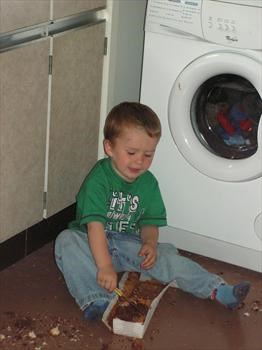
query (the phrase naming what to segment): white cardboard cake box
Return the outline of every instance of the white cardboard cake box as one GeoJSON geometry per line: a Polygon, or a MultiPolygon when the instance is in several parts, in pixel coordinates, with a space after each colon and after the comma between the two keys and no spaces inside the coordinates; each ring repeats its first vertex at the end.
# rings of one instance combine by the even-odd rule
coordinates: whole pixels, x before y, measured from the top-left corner
{"type": "MultiPolygon", "coordinates": [[[[107,319],[113,307],[117,302],[119,297],[117,296],[113,299],[111,301],[104,313],[102,320],[107,327],[115,334],[127,336],[137,338],[143,338],[152,317],[160,300],[165,292],[170,286],[174,286],[174,283],[170,282],[172,283],[168,284],[152,302],[149,309],[145,319],[144,323],[132,322],[121,320],[117,318],[113,318],[113,327],[110,326],[107,319]]],[[[128,271],[122,277],[119,284],[121,290],[124,284],[128,277],[128,271]]],[[[140,278],[142,281],[142,276],[140,278]]]]}

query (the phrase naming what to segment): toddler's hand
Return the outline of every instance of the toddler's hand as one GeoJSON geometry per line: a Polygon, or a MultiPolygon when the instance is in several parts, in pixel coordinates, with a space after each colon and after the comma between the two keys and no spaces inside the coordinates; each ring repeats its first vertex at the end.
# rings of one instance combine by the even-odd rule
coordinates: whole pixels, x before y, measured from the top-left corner
{"type": "Polygon", "coordinates": [[[140,256],[144,256],[145,257],[142,263],[141,264],[141,268],[145,269],[149,269],[153,266],[157,259],[157,253],[156,246],[149,243],[144,243],[141,248],[138,255],[140,256]]]}
{"type": "Polygon", "coordinates": [[[97,276],[97,281],[100,286],[106,289],[110,292],[114,292],[113,291],[117,286],[117,275],[112,265],[109,265],[98,269],[97,276]]]}

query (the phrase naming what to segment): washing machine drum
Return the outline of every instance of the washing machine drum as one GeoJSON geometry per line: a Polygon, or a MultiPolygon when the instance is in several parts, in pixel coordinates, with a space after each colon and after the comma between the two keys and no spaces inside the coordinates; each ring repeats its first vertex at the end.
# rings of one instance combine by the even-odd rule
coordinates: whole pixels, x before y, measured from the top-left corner
{"type": "Polygon", "coordinates": [[[170,94],[169,101],[169,124],[171,133],[179,150],[188,163],[202,173],[217,180],[235,182],[248,181],[262,176],[262,123],[261,119],[262,107],[262,64],[249,56],[233,52],[215,52],[203,56],[191,62],[180,74],[176,80],[170,94]]]}

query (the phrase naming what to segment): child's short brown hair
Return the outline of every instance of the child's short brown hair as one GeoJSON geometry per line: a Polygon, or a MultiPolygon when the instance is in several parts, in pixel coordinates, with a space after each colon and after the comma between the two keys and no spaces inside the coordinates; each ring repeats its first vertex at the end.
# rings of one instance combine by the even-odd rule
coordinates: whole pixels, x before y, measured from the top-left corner
{"type": "Polygon", "coordinates": [[[161,134],[161,124],[159,119],[155,112],[147,106],[137,102],[124,102],[115,106],[109,113],[106,119],[104,129],[104,138],[112,142],[119,136],[124,127],[135,126],[143,128],[150,137],[160,138],[161,134]]]}

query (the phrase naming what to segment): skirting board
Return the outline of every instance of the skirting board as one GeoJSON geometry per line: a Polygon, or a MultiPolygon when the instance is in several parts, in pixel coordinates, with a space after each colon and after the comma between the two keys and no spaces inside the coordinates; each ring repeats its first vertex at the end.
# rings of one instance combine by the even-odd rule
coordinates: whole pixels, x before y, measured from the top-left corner
{"type": "Polygon", "coordinates": [[[69,222],[74,218],[75,214],[75,203],[50,217],[41,221],[21,232],[15,235],[9,239],[1,243],[0,244],[0,270],[4,269],[22,259],[34,251],[40,248],[44,245],[54,240],[61,231],[66,228],[69,222]]]}
{"type": "Polygon", "coordinates": [[[168,226],[166,227],[160,228],[160,236],[159,241],[162,242],[172,243],[179,249],[202,255],[211,258],[256,271],[262,272],[262,244],[260,251],[240,246],[227,242],[214,239],[191,232],[168,226]]]}

